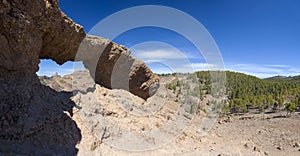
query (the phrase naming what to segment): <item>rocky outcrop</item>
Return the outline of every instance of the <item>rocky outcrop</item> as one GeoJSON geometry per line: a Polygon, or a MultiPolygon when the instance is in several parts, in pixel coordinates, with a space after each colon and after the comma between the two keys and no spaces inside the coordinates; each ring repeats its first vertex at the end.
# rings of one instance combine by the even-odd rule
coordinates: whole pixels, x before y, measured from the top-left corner
{"type": "Polygon", "coordinates": [[[99,84],[108,88],[117,89],[123,89],[127,90],[136,95],[144,99],[146,99],[154,94],[159,85],[159,80],[157,76],[141,61],[131,56],[130,55],[130,51],[125,47],[112,42],[112,41],[95,36],[87,35],[81,44],[79,48],[78,52],[76,56],[76,60],[83,61],[86,68],[90,70],[90,75],[94,78],[95,82],[99,84]]]}
{"type": "MultiPolygon", "coordinates": [[[[0,33],[0,45],[1,51],[0,55],[1,61],[0,66],[1,74],[13,78],[20,77],[23,79],[28,80],[32,78],[36,79],[35,74],[38,70],[39,59],[51,59],[60,64],[70,61],[74,61],[77,54],[77,50],[85,36],[85,33],[82,27],[76,24],[60,11],[56,0],[19,1],[15,0],[10,1],[5,0],[1,1],[0,16],[1,16],[0,25],[1,32],[0,33]]],[[[88,44],[99,51],[104,50],[102,55],[95,58],[99,58],[96,69],[93,68],[95,81],[100,84],[112,89],[111,78],[112,68],[117,69],[115,63],[120,59],[119,63],[128,63],[127,68],[129,64],[133,65],[129,72],[129,91],[146,99],[150,96],[149,89],[151,85],[159,80],[149,69],[145,64],[129,56],[130,54],[127,48],[118,45],[110,41],[103,43],[103,39],[95,37],[87,36],[85,40],[89,42],[88,44]]],[[[84,51],[85,56],[90,55],[88,51],[84,51]]],[[[89,59],[85,59],[85,62],[89,62],[89,59]]],[[[115,85],[118,88],[126,88],[115,85]]],[[[92,68],[88,64],[87,68],[92,68]]]]}
{"type": "Polygon", "coordinates": [[[81,41],[85,35],[83,28],[73,22],[59,10],[57,0],[39,0],[31,1],[27,0],[23,1],[17,0],[1,0],[0,3],[0,112],[0,153],[15,155],[19,154],[24,155],[42,155],[46,154],[55,155],[69,155],[76,154],[77,150],[75,147],[76,143],[81,139],[80,131],[75,123],[65,112],[72,115],[72,108],[75,104],[69,100],[73,93],[59,93],[47,87],[41,86],[36,74],[40,58],[50,58],[61,64],[65,61],[75,59],[66,57],[74,56],[81,41]]]}
{"type": "MultiPolygon", "coordinates": [[[[57,0],[0,0],[0,112],[0,152],[8,152],[8,154],[45,154],[45,152],[51,155],[68,155],[76,153],[75,144],[80,140],[81,136],[80,131],[74,122],[69,118],[67,114],[72,114],[72,107],[75,105],[68,99],[71,95],[67,93],[58,93],[51,89],[41,85],[36,75],[40,59],[52,59],[60,65],[67,61],[75,61],[78,48],[86,35],[82,27],[76,24],[63,13],[59,9],[57,0]],[[28,149],[38,149],[39,153],[34,153],[28,149]],[[15,149],[20,149],[15,153],[9,153],[15,149]]],[[[121,56],[136,63],[133,63],[128,77],[129,81],[129,91],[144,98],[150,97],[149,89],[152,84],[156,84],[157,79],[153,73],[142,63],[130,57],[126,50],[110,42],[104,48],[104,55],[99,58],[105,62],[98,62],[96,68],[89,68],[85,59],[84,61],[88,68],[95,71],[94,77],[96,82],[112,89],[109,73],[113,73],[107,64],[111,67],[116,59],[121,56]],[[104,75],[101,70],[105,70],[104,75]],[[109,60],[105,60],[108,56],[109,60]]],[[[103,44],[95,45],[103,48],[103,44]]]]}

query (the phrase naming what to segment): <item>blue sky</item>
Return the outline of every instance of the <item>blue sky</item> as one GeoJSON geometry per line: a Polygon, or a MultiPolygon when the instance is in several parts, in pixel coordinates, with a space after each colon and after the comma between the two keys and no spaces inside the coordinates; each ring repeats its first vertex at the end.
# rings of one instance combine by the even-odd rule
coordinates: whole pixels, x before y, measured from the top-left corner
{"type": "MultiPolygon", "coordinates": [[[[222,55],[226,69],[232,70],[254,75],[262,78],[277,75],[300,75],[300,64],[298,60],[300,56],[300,1],[296,0],[213,0],[206,1],[198,0],[183,1],[179,0],[112,0],[108,1],[98,0],[88,0],[84,1],[80,0],[60,0],[60,7],[66,14],[76,22],[84,26],[85,31],[88,32],[100,21],[106,17],[118,11],[131,7],[142,5],[161,5],[175,8],[187,13],[201,22],[212,36],[217,44],[222,55]]],[[[210,64],[207,64],[195,47],[186,39],[175,32],[161,28],[149,27],[144,27],[128,31],[114,39],[114,41],[133,49],[133,54],[137,57],[145,61],[155,72],[163,72],[164,67],[147,60],[164,60],[169,58],[169,61],[177,56],[172,54],[174,47],[188,57],[194,69],[204,69],[210,64]],[[154,43],[163,42],[171,46],[162,45],[158,43],[153,50],[154,43]],[[157,41],[157,42],[149,44],[140,44],[148,41],[157,41]],[[139,55],[138,51],[142,49],[146,55],[139,55]],[[160,55],[166,58],[159,57],[160,55]]],[[[62,74],[70,73],[73,66],[71,62],[67,63],[62,66],[57,66],[54,62],[42,60],[40,67],[39,75],[51,75],[56,71],[62,74]]]]}

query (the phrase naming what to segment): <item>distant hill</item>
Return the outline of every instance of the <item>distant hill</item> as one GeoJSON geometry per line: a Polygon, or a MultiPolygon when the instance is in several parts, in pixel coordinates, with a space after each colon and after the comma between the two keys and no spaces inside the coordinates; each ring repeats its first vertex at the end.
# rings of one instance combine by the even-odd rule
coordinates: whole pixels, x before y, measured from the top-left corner
{"type": "Polygon", "coordinates": [[[296,82],[300,83],[300,75],[298,76],[288,76],[290,77],[282,76],[276,76],[268,78],[265,79],[267,80],[280,80],[289,81],[296,82]]]}
{"type": "Polygon", "coordinates": [[[288,77],[286,76],[282,76],[278,75],[280,76],[275,76],[267,78],[264,79],[268,80],[272,80],[277,79],[275,80],[280,79],[286,79],[288,77]]]}

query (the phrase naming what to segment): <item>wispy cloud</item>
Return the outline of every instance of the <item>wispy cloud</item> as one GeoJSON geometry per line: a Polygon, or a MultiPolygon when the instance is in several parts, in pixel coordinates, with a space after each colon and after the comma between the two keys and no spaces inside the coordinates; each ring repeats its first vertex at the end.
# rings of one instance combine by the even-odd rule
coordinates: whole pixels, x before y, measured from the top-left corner
{"type": "Polygon", "coordinates": [[[203,65],[199,64],[193,64],[192,65],[191,60],[201,60],[202,58],[200,54],[199,53],[183,52],[171,46],[164,43],[151,42],[147,43],[148,42],[145,43],[131,48],[132,55],[140,59],[146,63],[154,72],[159,73],[163,73],[184,72],[193,72],[195,67],[196,68],[204,68],[204,63],[203,65]]]}
{"type": "MultiPolygon", "coordinates": [[[[203,63],[191,63],[189,64],[185,64],[184,67],[193,67],[191,68],[195,71],[208,70],[213,70],[218,68],[216,67],[219,67],[215,64],[203,63]]],[[[222,69],[217,69],[219,70],[220,70],[222,69]]]]}
{"type": "Polygon", "coordinates": [[[200,57],[198,56],[197,56],[185,53],[178,50],[173,49],[169,48],[171,49],[165,49],[147,50],[132,50],[132,55],[144,61],[154,60],[159,61],[159,60],[163,61],[168,60],[173,60],[190,59],[195,59],[200,57]]]}
{"type": "Polygon", "coordinates": [[[151,69],[153,71],[156,73],[172,73],[176,72],[183,73],[192,73],[196,71],[211,70],[224,70],[216,68],[219,66],[213,64],[203,63],[196,63],[186,62],[188,61],[178,63],[178,62],[173,61],[169,61],[165,63],[159,62],[155,62],[155,61],[153,62],[146,62],[146,63],[151,69]]]}
{"type": "Polygon", "coordinates": [[[261,78],[265,78],[274,76],[278,75],[285,76],[289,76],[300,75],[300,69],[292,67],[292,66],[278,64],[274,65],[275,64],[267,65],[249,64],[232,64],[228,66],[227,65],[227,70],[230,70],[244,73],[256,76],[261,78]]]}
{"type": "Polygon", "coordinates": [[[272,67],[285,68],[289,68],[290,66],[278,64],[273,64],[269,65],[264,65],[268,67],[272,67]]]}
{"type": "Polygon", "coordinates": [[[203,58],[202,57],[200,53],[190,49],[182,48],[178,48],[170,44],[163,42],[153,41],[149,41],[147,42],[143,42],[139,44],[135,45],[129,48],[131,49],[132,55],[144,61],[153,60],[160,60],[164,61],[188,59],[195,59],[199,60],[203,58]]]}

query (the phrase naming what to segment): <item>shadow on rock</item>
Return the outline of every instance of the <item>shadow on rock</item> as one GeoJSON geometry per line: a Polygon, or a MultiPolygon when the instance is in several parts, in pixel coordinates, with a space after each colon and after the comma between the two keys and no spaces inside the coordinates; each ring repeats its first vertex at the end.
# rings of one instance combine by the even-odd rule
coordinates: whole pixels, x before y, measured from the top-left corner
{"type": "Polygon", "coordinates": [[[76,155],[78,151],[76,145],[82,138],[80,130],[72,119],[72,110],[75,105],[69,98],[74,94],[67,92],[58,92],[50,88],[37,83],[30,89],[23,86],[14,86],[14,91],[19,91],[10,93],[11,92],[5,90],[3,86],[0,91],[0,107],[1,112],[0,117],[0,153],[7,155],[76,155]]]}

